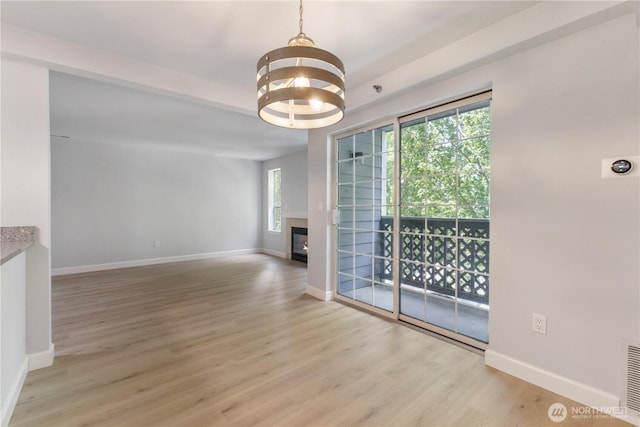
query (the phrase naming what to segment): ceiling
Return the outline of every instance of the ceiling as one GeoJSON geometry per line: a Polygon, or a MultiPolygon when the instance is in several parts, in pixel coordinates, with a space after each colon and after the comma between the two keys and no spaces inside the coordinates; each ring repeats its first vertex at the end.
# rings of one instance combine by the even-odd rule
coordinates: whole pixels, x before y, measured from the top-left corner
{"type": "MultiPolygon", "coordinates": [[[[284,46],[298,31],[298,1],[41,1],[10,1],[2,0],[0,17],[3,24],[87,48],[99,55],[113,55],[150,66],[155,70],[196,78],[234,91],[247,99],[255,99],[255,68],[258,57],[269,50],[284,46]]],[[[108,78],[96,80],[55,71],[51,76],[51,133],[84,142],[143,144],[169,149],[262,160],[301,150],[306,146],[307,132],[272,127],[262,122],[252,111],[221,103],[204,102],[188,97],[180,97],[134,85],[121,85],[108,78]]],[[[304,2],[304,32],[316,41],[316,46],[335,53],[344,62],[347,72],[347,115],[349,106],[349,91],[417,58],[422,57],[530,6],[537,2],[514,1],[308,1],[304,2]]]]}

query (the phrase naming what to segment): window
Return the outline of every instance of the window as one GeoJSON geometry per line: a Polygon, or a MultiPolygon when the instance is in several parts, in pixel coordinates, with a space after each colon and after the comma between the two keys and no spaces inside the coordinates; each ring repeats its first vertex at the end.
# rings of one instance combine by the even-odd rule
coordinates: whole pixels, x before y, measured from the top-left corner
{"type": "Polygon", "coordinates": [[[274,232],[280,232],[281,230],[281,168],[273,169],[268,171],[268,230],[274,232]]]}

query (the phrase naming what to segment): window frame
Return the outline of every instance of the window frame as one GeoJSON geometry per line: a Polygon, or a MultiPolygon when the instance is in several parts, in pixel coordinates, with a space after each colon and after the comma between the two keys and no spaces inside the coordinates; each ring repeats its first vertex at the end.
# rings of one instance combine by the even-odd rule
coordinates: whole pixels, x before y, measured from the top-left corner
{"type": "Polygon", "coordinates": [[[267,231],[273,233],[282,233],[282,168],[274,168],[268,170],[267,174],[268,180],[267,186],[268,196],[267,219],[268,228],[267,226],[267,231]]]}
{"type": "MultiPolygon", "coordinates": [[[[370,312],[429,330],[483,351],[488,348],[488,343],[483,341],[481,337],[465,335],[465,331],[459,327],[457,319],[457,308],[462,305],[456,289],[456,323],[453,330],[414,318],[402,312],[401,305],[402,275],[399,267],[403,261],[401,231],[401,217],[403,205],[401,198],[402,189],[401,164],[401,129],[414,120],[421,120],[425,117],[437,115],[455,109],[463,109],[467,106],[480,102],[492,100],[492,90],[488,89],[449,101],[423,108],[421,110],[393,117],[394,137],[393,164],[393,225],[391,229],[397,231],[392,233],[392,262],[390,266],[393,283],[393,312],[387,311],[369,303],[340,293],[339,273],[341,268],[340,254],[349,252],[341,248],[339,240],[339,230],[341,228],[339,175],[340,163],[346,160],[339,158],[338,143],[340,139],[345,139],[378,127],[388,120],[383,120],[333,136],[332,163],[332,182],[334,186],[332,197],[334,220],[332,234],[332,249],[334,256],[332,263],[332,290],[335,298],[370,312]]],[[[465,220],[458,218],[458,176],[460,172],[456,155],[456,231],[460,221],[465,220]]],[[[490,242],[490,238],[471,236],[467,240],[490,242]]],[[[489,278],[489,271],[478,273],[489,278]]],[[[467,267],[457,269],[464,273],[468,271],[467,267]]],[[[456,240],[456,255],[459,246],[456,240]]],[[[487,302],[487,312],[490,307],[487,302]]],[[[444,301],[449,300],[443,296],[444,301]]],[[[354,280],[358,278],[354,274],[354,280]]]]}

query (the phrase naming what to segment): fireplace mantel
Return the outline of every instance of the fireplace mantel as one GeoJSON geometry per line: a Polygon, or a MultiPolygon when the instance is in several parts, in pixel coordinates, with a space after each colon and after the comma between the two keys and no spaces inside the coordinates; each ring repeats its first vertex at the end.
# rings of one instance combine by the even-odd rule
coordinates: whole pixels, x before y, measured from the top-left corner
{"type": "Polygon", "coordinates": [[[302,214],[296,213],[295,216],[291,216],[295,214],[286,215],[285,218],[286,233],[285,236],[287,242],[286,255],[286,259],[292,259],[291,256],[292,249],[291,246],[291,228],[293,227],[308,228],[308,220],[306,214],[302,214]]]}

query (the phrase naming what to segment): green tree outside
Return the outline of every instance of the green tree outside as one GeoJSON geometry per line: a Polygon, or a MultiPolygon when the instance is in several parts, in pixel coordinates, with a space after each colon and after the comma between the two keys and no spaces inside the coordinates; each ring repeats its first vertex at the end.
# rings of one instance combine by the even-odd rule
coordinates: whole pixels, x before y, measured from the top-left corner
{"type": "MultiPolygon", "coordinates": [[[[464,218],[489,219],[489,202],[490,166],[489,162],[490,142],[490,112],[487,102],[406,123],[401,128],[401,198],[401,217],[464,218]]],[[[388,177],[387,204],[391,205],[393,194],[392,189],[393,157],[389,155],[387,171],[388,177]]]]}

